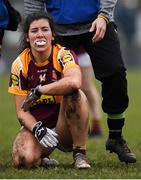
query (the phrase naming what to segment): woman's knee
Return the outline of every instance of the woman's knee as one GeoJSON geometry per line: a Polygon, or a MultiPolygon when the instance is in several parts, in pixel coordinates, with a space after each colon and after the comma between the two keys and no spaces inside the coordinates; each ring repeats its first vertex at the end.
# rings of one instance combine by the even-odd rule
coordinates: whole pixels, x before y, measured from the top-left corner
{"type": "Polygon", "coordinates": [[[40,148],[37,144],[36,139],[34,140],[30,134],[23,133],[22,135],[17,136],[17,137],[13,145],[12,157],[14,166],[17,167],[25,167],[29,168],[32,167],[36,167],[40,165],[41,161],[41,152],[40,148]]]}
{"type": "Polygon", "coordinates": [[[77,124],[77,126],[82,128],[84,124],[86,124],[88,121],[88,117],[89,111],[87,99],[85,95],[82,91],[83,90],[79,90],[73,94],[69,95],[70,96],[66,98],[68,98],[66,102],[65,109],[65,118],[68,124],[69,125],[73,124],[77,124]]]}
{"type": "Polygon", "coordinates": [[[72,93],[68,95],[64,96],[64,98],[66,105],[74,105],[72,106],[79,104],[80,104],[79,107],[81,104],[82,102],[87,103],[87,99],[86,96],[83,91],[79,89],[80,90],[77,90],[72,93]]]}

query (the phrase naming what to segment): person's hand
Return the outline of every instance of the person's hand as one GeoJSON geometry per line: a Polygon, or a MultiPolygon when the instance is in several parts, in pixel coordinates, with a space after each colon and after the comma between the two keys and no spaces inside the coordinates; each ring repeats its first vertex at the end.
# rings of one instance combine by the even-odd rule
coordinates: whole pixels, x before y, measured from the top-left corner
{"type": "Polygon", "coordinates": [[[96,17],[98,18],[94,21],[93,22],[89,31],[90,32],[95,32],[95,33],[92,39],[92,42],[95,43],[103,39],[105,34],[107,25],[106,21],[102,18],[100,17],[96,17]]]}
{"type": "Polygon", "coordinates": [[[32,104],[36,102],[36,100],[38,100],[40,98],[41,94],[39,90],[39,86],[37,86],[37,87],[32,89],[30,93],[26,98],[23,103],[22,107],[25,112],[29,110],[32,104]]]}
{"type": "Polygon", "coordinates": [[[58,141],[56,137],[58,136],[54,131],[50,129],[43,126],[41,121],[38,122],[33,126],[32,131],[35,136],[41,145],[42,145],[47,148],[47,147],[51,147],[52,148],[57,146],[58,141]]]}

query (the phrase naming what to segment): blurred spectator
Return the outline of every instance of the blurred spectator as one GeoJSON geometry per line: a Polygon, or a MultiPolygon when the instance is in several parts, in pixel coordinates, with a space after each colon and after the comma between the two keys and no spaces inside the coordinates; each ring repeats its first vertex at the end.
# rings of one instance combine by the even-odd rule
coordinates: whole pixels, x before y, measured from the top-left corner
{"type": "MultiPolygon", "coordinates": [[[[19,37],[21,33],[18,31],[9,31],[5,30],[4,37],[3,36],[2,58],[0,62],[0,73],[7,71],[7,70],[10,71],[11,61],[12,63],[13,59],[15,59],[18,53],[17,51],[19,44],[19,37]]],[[[23,13],[23,3],[22,1],[10,0],[11,5],[20,12],[21,16],[23,13]]]]}
{"type": "Polygon", "coordinates": [[[123,45],[123,54],[125,57],[125,62],[129,67],[134,68],[132,67],[137,67],[139,62],[138,55],[138,49],[136,40],[137,24],[137,19],[139,11],[138,4],[138,0],[119,0],[117,4],[117,6],[115,10],[115,16],[118,26],[120,34],[121,42],[122,47],[123,45]]]}
{"type": "Polygon", "coordinates": [[[1,56],[2,42],[4,34],[4,29],[7,27],[9,19],[8,17],[8,13],[5,2],[3,1],[5,0],[1,0],[0,3],[0,73],[2,71],[4,67],[3,64],[1,56]]]}

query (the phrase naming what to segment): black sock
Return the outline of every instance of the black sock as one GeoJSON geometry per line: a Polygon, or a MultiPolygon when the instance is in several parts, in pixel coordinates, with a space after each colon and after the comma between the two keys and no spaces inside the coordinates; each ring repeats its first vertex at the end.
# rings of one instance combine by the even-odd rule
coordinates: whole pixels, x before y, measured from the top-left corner
{"type": "Polygon", "coordinates": [[[109,138],[116,139],[121,138],[122,134],[122,127],[123,129],[125,119],[124,118],[120,119],[109,119],[108,117],[107,122],[109,130],[109,138]]]}

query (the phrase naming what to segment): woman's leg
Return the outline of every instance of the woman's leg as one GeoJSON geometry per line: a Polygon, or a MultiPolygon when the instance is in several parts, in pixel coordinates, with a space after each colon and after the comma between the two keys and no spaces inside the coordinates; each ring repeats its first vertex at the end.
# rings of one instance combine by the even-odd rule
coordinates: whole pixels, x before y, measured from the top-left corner
{"type": "Polygon", "coordinates": [[[88,168],[91,166],[87,163],[86,158],[86,143],[88,135],[88,108],[87,99],[84,93],[80,90],[79,90],[69,95],[65,96],[64,96],[62,101],[60,110],[59,117],[56,128],[56,131],[58,134],[59,145],[57,146],[63,147],[62,150],[73,150],[73,157],[75,162],[75,166],[78,168],[88,168]],[[78,155],[82,156],[80,157],[82,158],[76,156],[78,155]],[[78,163],[78,157],[80,160],[78,163]]]}
{"type": "Polygon", "coordinates": [[[28,168],[42,166],[42,165],[46,167],[49,165],[49,166],[53,166],[57,165],[58,162],[52,159],[51,159],[50,163],[48,158],[53,149],[49,148],[45,148],[39,144],[39,143],[32,133],[26,129],[24,127],[18,134],[13,144],[12,155],[13,163],[15,167],[24,167],[28,168]]]}
{"type": "Polygon", "coordinates": [[[82,146],[87,143],[86,142],[88,133],[88,115],[89,117],[88,108],[87,99],[83,92],[80,90],[78,91],[77,91],[72,94],[65,96],[62,101],[60,110],[59,117],[56,128],[56,130],[59,135],[59,142],[65,146],[68,145],[69,148],[72,144],[77,144],[78,146],[82,146]]]}
{"type": "Polygon", "coordinates": [[[41,163],[41,159],[42,149],[40,145],[37,141],[35,137],[33,136],[31,132],[24,128],[23,128],[18,134],[13,144],[12,156],[13,162],[15,167],[25,167],[29,168],[32,167],[36,167],[40,165],[41,163]]]}

